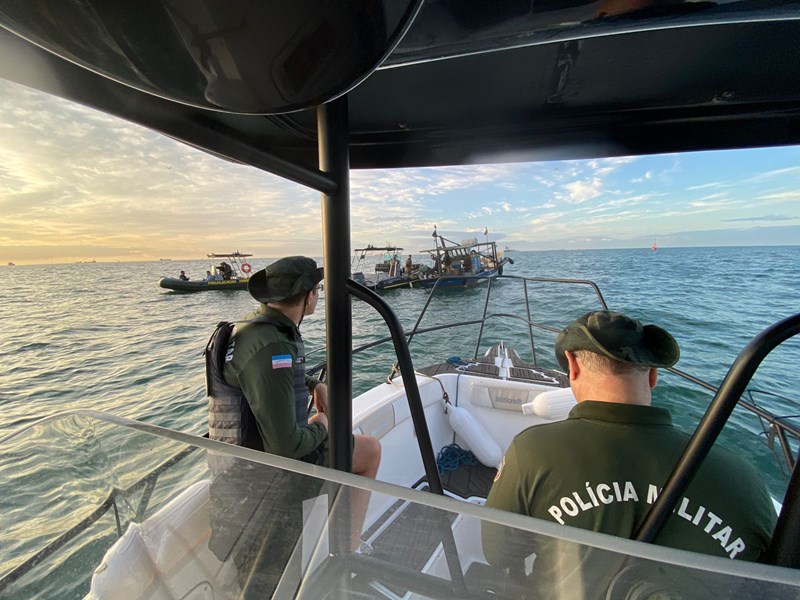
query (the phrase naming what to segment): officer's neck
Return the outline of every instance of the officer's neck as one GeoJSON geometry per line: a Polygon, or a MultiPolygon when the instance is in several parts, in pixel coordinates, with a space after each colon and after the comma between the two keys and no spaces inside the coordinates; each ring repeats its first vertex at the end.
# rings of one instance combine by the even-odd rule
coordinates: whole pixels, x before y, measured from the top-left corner
{"type": "Polygon", "coordinates": [[[572,381],[573,392],[578,402],[586,400],[650,406],[652,397],[651,390],[646,378],[638,377],[622,377],[584,372],[582,377],[572,381]]]}
{"type": "Polygon", "coordinates": [[[281,313],[293,322],[298,327],[303,318],[305,310],[303,303],[290,306],[278,303],[269,303],[267,306],[281,313]]]}

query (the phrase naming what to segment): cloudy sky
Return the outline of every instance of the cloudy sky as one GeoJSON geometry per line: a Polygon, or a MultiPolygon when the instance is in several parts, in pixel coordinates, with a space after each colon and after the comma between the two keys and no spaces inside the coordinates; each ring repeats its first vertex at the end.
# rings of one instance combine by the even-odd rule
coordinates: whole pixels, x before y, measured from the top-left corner
{"type": "MultiPolygon", "coordinates": [[[[204,258],[206,253],[237,249],[265,258],[292,253],[321,256],[320,194],[255,169],[230,164],[126,122],[0,80],[0,205],[4,224],[0,231],[0,265],[57,262],[204,258]]],[[[517,250],[644,247],[657,240],[659,247],[782,244],[800,244],[800,146],[776,149],[700,153],[594,160],[355,172],[352,181],[352,247],[390,242],[416,252],[429,246],[434,224],[448,238],[457,241],[489,231],[489,239],[517,250]]]]}

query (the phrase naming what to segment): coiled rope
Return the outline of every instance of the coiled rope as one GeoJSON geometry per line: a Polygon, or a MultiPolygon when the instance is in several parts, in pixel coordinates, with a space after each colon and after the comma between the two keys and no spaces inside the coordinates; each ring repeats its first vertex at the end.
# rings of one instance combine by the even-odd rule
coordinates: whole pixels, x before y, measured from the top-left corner
{"type": "Polygon", "coordinates": [[[460,465],[477,465],[478,461],[472,452],[463,449],[454,443],[442,448],[437,455],[437,464],[440,475],[449,472],[457,470],[460,465]]]}

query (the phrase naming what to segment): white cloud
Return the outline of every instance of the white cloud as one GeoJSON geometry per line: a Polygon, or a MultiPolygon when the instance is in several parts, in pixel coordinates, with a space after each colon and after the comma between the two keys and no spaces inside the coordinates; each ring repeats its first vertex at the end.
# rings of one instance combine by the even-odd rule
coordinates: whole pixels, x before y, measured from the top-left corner
{"type": "Polygon", "coordinates": [[[795,201],[800,199],[800,190],[791,190],[793,191],[776,192],[768,194],[764,194],[757,196],[757,200],[763,200],[772,201],[772,203],[779,203],[795,201]]]}
{"type": "Polygon", "coordinates": [[[653,198],[657,194],[641,194],[633,196],[626,196],[619,198],[612,199],[605,203],[605,206],[616,207],[639,204],[653,198]]]}
{"type": "Polygon", "coordinates": [[[647,171],[646,171],[642,177],[632,179],[631,182],[634,183],[641,183],[649,181],[653,179],[654,175],[653,171],[649,170],[647,171]]]}
{"type": "Polygon", "coordinates": [[[692,186],[687,187],[686,190],[692,191],[697,190],[711,188],[725,187],[729,187],[730,184],[723,182],[712,182],[709,183],[692,186]]]}
{"type": "Polygon", "coordinates": [[[743,180],[741,183],[746,183],[759,182],[783,176],[796,174],[800,176],[800,166],[793,167],[790,167],[778,169],[761,173],[743,180]]]}
{"type": "Polygon", "coordinates": [[[729,196],[727,192],[718,192],[716,193],[710,194],[690,201],[689,204],[694,206],[707,205],[711,205],[718,201],[721,204],[723,200],[729,199],[729,196]]]}
{"type": "Polygon", "coordinates": [[[570,203],[582,203],[593,198],[600,196],[602,193],[602,182],[598,177],[588,181],[576,181],[562,186],[567,190],[568,194],[565,200],[570,203]]]}

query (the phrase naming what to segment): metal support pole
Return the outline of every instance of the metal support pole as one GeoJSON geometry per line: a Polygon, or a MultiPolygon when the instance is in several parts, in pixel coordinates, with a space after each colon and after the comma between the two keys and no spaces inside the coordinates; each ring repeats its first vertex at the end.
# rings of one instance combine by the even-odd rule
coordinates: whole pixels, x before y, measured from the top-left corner
{"type": "MultiPolygon", "coordinates": [[[[691,439],[656,500],[635,534],[634,539],[647,542],[653,542],[680,500],[706,457],[763,359],[779,344],[800,332],[800,313],[774,324],[759,333],[737,356],[691,439]]],[[[786,519],[785,526],[791,530],[792,539],[797,541],[800,530],[800,522],[786,519]]],[[[800,511],[794,510],[790,513],[794,519],[800,519],[800,511]]],[[[781,554],[791,554],[785,547],[781,547],[781,554]]],[[[780,516],[789,513],[785,505],[780,516]]],[[[794,555],[795,559],[800,553],[794,555]]]]}
{"type": "Polygon", "coordinates": [[[766,550],[759,562],[797,569],[800,568],[800,543],[798,543],[798,535],[800,527],[800,462],[797,462],[794,468],[786,491],[781,510],[770,545],[766,550]]]}
{"type": "Polygon", "coordinates": [[[348,100],[345,96],[317,108],[317,118],[320,170],[329,174],[338,183],[335,192],[322,194],[322,214],[325,284],[329,421],[328,463],[332,468],[352,472],[351,436],[352,430],[352,322],[351,301],[346,288],[350,272],[350,213],[348,100]]]}
{"type": "Polygon", "coordinates": [[[348,288],[351,293],[374,308],[383,318],[390,332],[395,349],[399,369],[403,379],[406,395],[423,464],[431,491],[436,494],[444,495],[433,446],[429,431],[410,353],[400,321],[385,300],[369,289],[351,280],[348,284],[348,288]]]}

